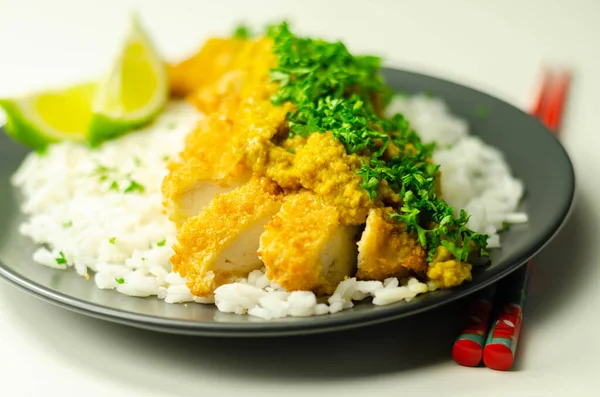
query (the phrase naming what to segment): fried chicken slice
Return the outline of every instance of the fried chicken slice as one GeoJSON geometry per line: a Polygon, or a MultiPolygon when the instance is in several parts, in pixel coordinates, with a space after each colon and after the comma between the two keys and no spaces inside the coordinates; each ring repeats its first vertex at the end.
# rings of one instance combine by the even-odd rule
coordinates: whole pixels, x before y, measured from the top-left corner
{"type": "Polygon", "coordinates": [[[189,217],[197,215],[218,193],[226,193],[242,185],[248,181],[256,164],[263,162],[271,139],[279,132],[285,121],[290,105],[276,107],[270,103],[271,96],[276,90],[276,85],[270,82],[269,73],[275,62],[271,38],[263,38],[255,40],[229,39],[215,39],[208,42],[197,55],[171,68],[174,92],[187,95],[189,101],[206,115],[195,130],[186,137],[185,147],[178,159],[169,165],[169,173],[163,181],[164,204],[170,219],[179,226],[189,217]]]}
{"type": "Polygon", "coordinates": [[[366,226],[358,245],[358,265],[357,278],[363,280],[383,280],[389,277],[406,277],[412,271],[423,276],[428,269],[427,254],[418,241],[416,237],[406,232],[405,227],[402,223],[391,220],[388,216],[390,210],[378,208],[370,211],[366,222],[366,226]]]}
{"type": "Polygon", "coordinates": [[[188,135],[185,148],[181,154],[179,160],[169,165],[170,171],[163,181],[163,199],[170,219],[179,226],[190,216],[197,215],[204,206],[218,193],[225,193],[247,182],[254,171],[256,175],[265,175],[258,170],[259,166],[267,160],[268,148],[272,146],[271,139],[279,133],[285,122],[289,106],[274,107],[269,101],[253,101],[240,109],[231,119],[220,113],[212,115],[201,121],[196,131],[188,135]]]}
{"type": "Polygon", "coordinates": [[[311,290],[319,294],[330,294],[344,278],[351,275],[355,268],[357,251],[355,241],[357,227],[341,225],[339,215],[335,207],[326,203],[320,196],[305,190],[299,193],[286,196],[280,212],[265,226],[265,230],[260,239],[259,255],[265,265],[268,278],[290,291],[301,290],[311,290]]]}
{"type": "Polygon", "coordinates": [[[226,193],[244,184],[250,179],[251,171],[243,162],[244,153],[241,147],[234,145],[234,134],[228,121],[214,117],[208,117],[200,121],[196,130],[187,137],[185,150],[180,154],[180,159],[169,163],[169,172],[163,181],[162,189],[164,205],[171,221],[180,226],[187,218],[197,215],[217,194],[226,193]]]}
{"type": "Polygon", "coordinates": [[[273,43],[270,38],[265,37],[249,40],[234,37],[226,39],[220,38],[211,39],[193,56],[175,65],[169,65],[169,73],[171,92],[172,96],[184,96],[200,110],[206,114],[210,114],[225,106],[228,107],[235,106],[237,102],[252,95],[258,90],[274,93],[276,86],[270,80],[269,73],[271,69],[276,66],[276,57],[272,50],[273,43]]]}
{"type": "Polygon", "coordinates": [[[190,57],[176,64],[169,65],[168,67],[171,95],[180,97],[190,95],[198,90],[206,87],[222,77],[226,73],[235,69],[238,55],[243,47],[248,45],[248,41],[242,39],[232,38],[211,38],[203,44],[199,51],[190,57]]]}
{"type": "Polygon", "coordinates": [[[264,226],[281,209],[282,199],[278,186],[264,178],[253,178],[246,184],[226,194],[220,194],[198,215],[188,219],[181,228],[177,236],[178,241],[174,246],[175,253],[171,259],[173,270],[187,279],[187,284],[193,294],[202,297],[208,297],[221,285],[232,282],[239,278],[247,276],[250,271],[260,269],[263,265],[257,254],[259,239],[264,230],[264,226]]]}

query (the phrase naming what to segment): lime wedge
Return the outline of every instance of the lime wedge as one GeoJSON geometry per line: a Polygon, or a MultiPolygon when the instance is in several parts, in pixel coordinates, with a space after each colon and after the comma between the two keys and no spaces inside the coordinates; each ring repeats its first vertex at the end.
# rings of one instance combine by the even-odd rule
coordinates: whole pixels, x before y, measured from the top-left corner
{"type": "Polygon", "coordinates": [[[97,146],[106,140],[114,138],[150,122],[158,115],[168,100],[168,86],[166,65],[163,61],[139,23],[137,15],[132,14],[129,33],[109,73],[99,83],[84,83],[58,91],[43,91],[18,98],[0,99],[0,107],[4,109],[7,115],[6,131],[16,140],[38,151],[43,151],[49,144],[63,140],[84,141],[93,146],[97,146]]]}
{"type": "Polygon", "coordinates": [[[11,99],[0,99],[0,106],[5,110],[7,117],[6,132],[19,142],[38,151],[43,151],[49,144],[63,140],[82,141],[86,139],[88,127],[91,117],[91,101],[94,96],[96,87],[95,83],[84,83],[58,91],[49,90],[11,99]]]}
{"type": "Polygon", "coordinates": [[[118,57],[110,72],[99,84],[92,105],[92,114],[88,130],[87,139],[92,146],[96,146],[106,140],[119,136],[132,129],[140,127],[153,120],[164,107],[168,99],[168,82],[166,65],[153,45],[150,39],[140,25],[137,15],[133,14],[131,20],[130,31],[118,57]]]}

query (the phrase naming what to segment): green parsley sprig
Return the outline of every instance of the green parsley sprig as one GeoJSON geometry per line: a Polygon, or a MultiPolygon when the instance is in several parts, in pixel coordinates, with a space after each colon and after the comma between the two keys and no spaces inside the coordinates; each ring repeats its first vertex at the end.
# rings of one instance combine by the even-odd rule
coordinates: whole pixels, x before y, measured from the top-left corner
{"type": "Polygon", "coordinates": [[[436,195],[435,177],[439,167],[430,161],[434,146],[423,144],[418,134],[410,128],[408,121],[400,113],[388,119],[379,115],[380,111],[390,100],[392,92],[385,84],[380,74],[380,59],[372,56],[353,56],[342,42],[329,42],[295,36],[285,22],[268,28],[267,35],[274,40],[273,51],[277,58],[277,66],[271,70],[271,80],[278,83],[278,91],[271,99],[276,106],[290,101],[296,108],[288,114],[290,136],[299,135],[305,138],[312,133],[329,131],[342,143],[349,154],[357,153],[367,158],[358,172],[364,181],[361,187],[367,190],[372,199],[376,199],[380,184],[384,181],[402,197],[403,202],[392,217],[405,223],[408,231],[416,233],[420,244],[428,250],[428,261],[433,259],[440,245],[445,246],[459,261],[467,261],[475,245],[483,255],[488,236],[467,229],[468,215],[462,210],[458,218],[454,217],[453,208],[436,195]],[[383,155],[391,142],[397,146],[400,154],[390,158],[383,155]]]}
{"type": "Polygon", "coordinates": [[[59,253],[59,257],[55,258],[56,263],[60,265],[65,265],[67,264],[67,260],[65,257],[64,253],[61,250],[59,253]]]}

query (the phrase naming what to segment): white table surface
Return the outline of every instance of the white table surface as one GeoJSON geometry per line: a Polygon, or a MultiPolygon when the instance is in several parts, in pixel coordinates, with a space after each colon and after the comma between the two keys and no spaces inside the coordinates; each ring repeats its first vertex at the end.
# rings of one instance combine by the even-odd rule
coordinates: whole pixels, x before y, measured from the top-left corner
{"type": "Polygon", "coordinates": [[[141,8],[143,18],[165,55],[178,58],[192,51],[211,33],[225,33],[238,20],[261,22],[287,17],[300,31],[345,40],[351,49],[381,54],[391,64],[445,77],[479,88],[519,106],[528,105],[540,63],[549,61],[569,65],[577,70],[562,137],[575,165],[578,179],[578,198],[571,219],[554,242],[540,255],[534,273],[516,367],[512,372],[496,372],[483,368],[468,369],[455,365],[449,356],[462,308],[460,303],[402,321],[344,333],[288,339],[254,340],[203,339],[157,334],[95,320],[46,304],[1,281],[0,286],[0,396],[208,396],[229,395],[248,396],[387,395],[501,396],[598,395],[600,306],[598,221],[600,217],[600,160],[594,159],[600,140],[598,122],[600,79],[600,0],[568,0],[336,1],[136,1],[0,0],[0,96],[46,85],[57,85],[91,76],[106,67],[119,42],[129,8],[141,8]]]}

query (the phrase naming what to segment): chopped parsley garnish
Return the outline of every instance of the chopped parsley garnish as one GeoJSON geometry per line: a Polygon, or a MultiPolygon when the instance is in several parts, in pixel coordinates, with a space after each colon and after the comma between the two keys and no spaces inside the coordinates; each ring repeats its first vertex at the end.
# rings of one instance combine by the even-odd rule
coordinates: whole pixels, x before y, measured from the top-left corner
{"type": "Polygon", "coordinates": [[[124,278],[116,278],[115,281],[119,284],[121,285],[125,283],[125,282],[124,278]]]}
{"type": "Polygon", "coordinates": [[[145,190],[144,186],[140,185],[140,184],[133,180],[131,180],[129,185],[124,191],[124,193],[129,193],[136,192],[143,193],[145,190]]]}
{"type": "Polygon", "coordinates": [[[63,228],[69,228],[73,226],[73,222],[71,221],[69,221],[62,224],[63,228]]]}
{"type": "Polygon", "coordinates": [[[361,187],[368,191],[371,198],[376,200],[381,182],[387,183],[393,191],[401,196],[403,203],[392,217],[405,222],[408,231],[416,233],[422,246],[428,250],[428,261],[433,260],[439,246],[445,246],[459,261],[466,261],[475,244],[483,255],[488,236],[476,233],[466,227],[468,216],[463,210],[456,219],[452,208],[436,194],[435,178],[440,166],[430,163],[434,145],[422,143],[420,137],[400,113],[388,119],[380,115],[393,95],[392,91],[386,86],[380,74],[380,59],[372,56],[353,56],[342,42],[330,42],[298,37],[293,34],[286,23],[269,27],[267,35],[274,41],[273,51],[277,58],[277,66],[270,71],[271,80],[279,84],[278,90],[271,99],[272,103],[279,106],[289,101],[296,106],[288,115],[290,136],[298,135],[305,137],[313,133],[331,132],[344,146],[348,154],[357,154],[363,158],[362,167],[358,172],[363,181],[361,187]],[[397,149],[398,155],[383,155],[392,143],[397,149]]]}
{"type": "Polygon", "coordinates": [[[488,115],[488,111],[486,107],[482,105],[478,105],[475,110],[475,114],[478,118],[485,119],[488,115]]]}
{"type": "Polygon", "coordinates": [[[170,160],[170,156],[166,155],[162,157],[163,161],[168,162],[170,160]]]}
{"type": "Polygon", "coordinates": [[[97,166],[93,172],[99,176],[100,181],[104,181],[108,179],[109,178],[109,174],[112,173],[116,172],[116,169],[102,165],[97,165],[97,166]]]}
{"type": "Polygon", "coordinates": [[[115,244],[116,240],[116,237],[113,237],[109,239],[109,243],[111,244],[115,244]]]}
{"type": "Polygon", "coordinates": [[[103,174],[116,171],[116,169],[111,167],[107,167],[103,165],[98,165],[95,170],[95,172],[99,174],[103,174]]]}
{"type": "MultiPolygon", "coordinates": [[[[121,176],[113,174],[118,170],[107,167],[99,165],[95,171],[100,173],[100,181],[105,181],[109,179],[109,176],[112,181],[109,186],[108,190],[113,191],[127,193],[138,192],[142,193],[145,191],[145,187],[137,182],[131,178],[132,173],[129,173],[124,176],[121,176]],[[128,186],[123,190],[123,186],[128,186]],[[107,174],[109,173],[114,173],[111,175],[107,174]],[[128,179],[129,184],[126,185],[128,179]]],[[[137,156],[133,158],[135,165],[139,167],[142,163],[142,160],[137,156]]]]}
{"type": "Polygon", "coordinates": [[[243,25],[239,25],[235,30],[233,36],[234,38],[243,39],[248,39],[251,37],[251,33],[249,28],[247,26],[243,25]]]}
{"type": "Polygon", "coordinates": [[[157,243],[157,246],[161,247],[165,246],[166,242],[166,239],[163,239],[163,240],[157,243]]]}
{"type": "Polygon", "coordinates": [[[287,152],[294,154],[295,154],[295,149],[293,148],[289,148],[288,147],[287,152]]]}
{"type": "Polygon", "coordinates": [[[65,257],[63,252],[61,250],[59,253],[59,257],[57,258],[55,258],[56,263],[60,265],[66,265],[67,263],[67,261],[65,257]]]}

